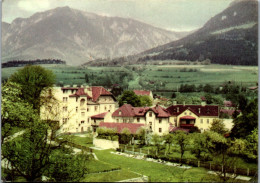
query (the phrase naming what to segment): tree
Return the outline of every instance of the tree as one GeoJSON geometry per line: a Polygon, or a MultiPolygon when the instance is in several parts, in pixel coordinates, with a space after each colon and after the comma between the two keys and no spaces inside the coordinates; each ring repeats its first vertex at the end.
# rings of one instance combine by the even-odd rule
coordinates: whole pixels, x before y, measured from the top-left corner
{"type": "Polygon", "coordinates": [[[2,132],[4,132],[4,137],[2,137],[2,160],[6,161],[9,166],[3,168],[6,173],[7,171],[6,177],[10,180],[14,181],[16,176],[22,176],[28,181],[39,181],[43,175],[54,179],[55,181],[59,179],[55,174],[56,169],[64,173],[62,180],[68,180],[72,181],[75,177],[82,178],[82,172],[87,173],[86,168],[87,166],[86,161],[90,156],[86,154],[78,156],[79,155],[73,155],[71,150],[63,145],[68,141],[65,137],[62,141],[57,142],[55,136],[56,132],[59,128],[54,128],[47,122],[41,120],[38,113],[33,110],[32,105],[25,102],[18,97],[21,92],[21,87],[16,83],[8,82],[3,86],[2,107],[1,111],[2,117],[2,132]],[[10,132],[17,126],[23,128],[18,132],[22,132],[17,136],[12,136],[10,132]],[[60,166],[57,165],[57,154],[65,157],[61,158],[60,166]],[[63,162],[67,158],[72,159],[73,164],[65,164],[70,161],[63,162]],[[75,171],[72,175],[70,168],[75,171]],[[56,168],[51,168],[55,164],[56,168]],[[84,159],[84,164],[82,163],[84,159]]]}
{"type": "Polygon", "coordinates": [[[258,127],[258,102],[257,98],[256,98],[248,104],[242,112],[242,115],[239,115],[233,120],[234,124],[233,128],[232,128],[230,136],[233,138],[245,138],[254,130],[257,125],[258,127]]]}
{"type": "Polygon", "coordinates": [[[204,133],[194,133],[192,134],[193,138],[192,137],[193,141],[192,140],[193,148],[192,150],[194,154],[195,153],[196,158],[201,159],[201,155],[204,151],[204,153],[207,152],[206,146],[205,148],[207,142],[206,141],[206,135],[205,137],[204,133]]]}
{"type": "Polygon", "coordinates": [[[141,104],[139,105],[143,107],[152,106],[152,102],[151,97],[150,97],[146,95],[142,96],[139,96],[140,102],[141,104]]]}
{"type": "Polygon", "coordinates": [[[170,152],[171,148],[169,147],[171,147],[174,140],[174,138],[173,134],[167,133],[169,134],[167,134],[163,136],[164,142],[167,146],[168,144],[167,153],[170,152]]]}
{"type": "Polygon", "coordinates": [[[140,144],[143,145],[147,144],[146,143],[146,135],[147,133],[145,128],[140,128],[137,130],[137,134],[136,134],[138,139],[140,140],[140,144]]]}
{"type": "Polygon", "coordinates": [[[226,134],[228,132],[227,127],[226,129],[223,121],[224,120],[214,119],[210,128],[210,131],[216,132],[222,135],[226,134]]]}
{"type": "Polygon", "coordinates": [[[119,106],[121,106],[126,103],[129,104],[130,104],[134,107],[136,107],[141,106],[141,102],[139,97],[132,91],[128,91],[128,89],[126,92],[125,90],[119,99],[119,106]]]}
{"type": "Polygon", "coordinates": [[[127,144],[131,141],[132,137],[130,130],[128,128],[124,128],[121,132],[119,136],[119,143],[126,144],[127,144]]]}
{"type": "Polygon", "coordinates": [[[12,134],[12,130],[15,128],[19,127],[21,128],[30,126],[30,122],[35,118],[34,112],[31,105],[27,103],[23,100],[18,97],[21,95],[21,88],[18,84],[8,81],[2,88],[2,92],[1,113],[1,145],[5,141],[5,137],[6,138],[12,134]]]}
{"type": "Polygon", "coordinates": [[[29,65],[19,70],[10,77],[10,81],[17,83],[21,86],[21,98],[28,102],[28,103],[32,104],[33,108],[37,110],[38,114],[40,111],[40,105],[41,107],[40,100],[40,96],[42,91],[47,89],[52,86],[55,82],[55,76],[52,71],[46,69],[40,66],[33,66],[29,65]]]}
{"type": "Polygon", "coordinates": [[[246,138],[246,151],[245,153],[249,159],[254,161],[257,162],[258,158],[258,130],[256,127],[246,138]]]}
{"type": "Polygon", "coordinates": [[[179,147],[181,156],[180,159],[180,163],[182,163],[183,156],[186,150],[187,150],[187,146],[189,143],[189,139],[187,133],[186,133],[182,131],[176,131],[175,135],[174,136],[174,141],[179,147]]]}
{"type": "Polygon", "coordinates": [[[160,149],[160,146],[163,140],[158,134],[154,134],[153,136],[152,134],[151,142],[152,142],[154,146],[156,146],[157,151],[161,150],[160,149]]]}

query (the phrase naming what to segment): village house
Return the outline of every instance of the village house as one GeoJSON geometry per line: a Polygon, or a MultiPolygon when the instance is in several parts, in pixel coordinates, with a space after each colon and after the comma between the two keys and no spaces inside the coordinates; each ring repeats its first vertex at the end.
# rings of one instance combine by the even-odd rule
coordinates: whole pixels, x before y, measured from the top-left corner
{"type": "MultiPolygon", "coordinates": [[[[57,111],[57,116],[53,116],[54,120],[58,121],[61,128],[61,133],[68,132],[72,133],[90,131],[92,130],[91,119],[95,119],[95,115],[101,114],[105,116],[106,113],[115,111],[116,105],[117,105],[115,97],[109,92],[105,88],[98,86],[85,86],[77,87],[54,87],[52,91],[53,95],[57,100],[56,105],[57,111]]],[[[41,119],[46,119],[50,116],[46,111],[48,110],[44,106],[41,110],[41,119]]],[[[99,119],[99,116],[96,116],[96,119],[99,119]]],[[[56,107],[54,106],[50,106],[51,108],[56,107]]]]}
{"type": "Polygon", "coordinates": [[[133,90],[136,95],[141,96],[148,96],[152,99],[150,100],[153,100],[153,96],[152,91],[142,90],[133,90]]]}
{"type": "Polygon", "coordinates": [[[172,125],[172,127],[176,127],[185,129],[189,129],[195,126],[202,132],[206,130],[209,130],[214,119],[219,119],[219,107],[215,105],[206,105],[203,101],[201,105],[184,105],[186,104],[180,105],[175,103],[175,104],[167,108],[167,110],[170,114],[171,115],[169,119],[169,120],[172,125]]]}

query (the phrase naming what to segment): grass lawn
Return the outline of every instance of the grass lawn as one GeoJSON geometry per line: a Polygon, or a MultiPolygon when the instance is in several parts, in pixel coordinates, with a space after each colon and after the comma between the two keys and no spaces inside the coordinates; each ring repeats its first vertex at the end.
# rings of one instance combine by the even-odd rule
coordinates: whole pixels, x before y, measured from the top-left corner
{"type": "Polygon", "coordinates": [[[89,174],[84,177],[84,179],[82,179],[82,182],[112,182],[124,180],[134,178],[139,177],[141,176],[135,173],[124,169],[125,170],[120,170],[111,172],[107,172],[96,174],[89,174]]]}
{"type": "Polygon", "coordinates": [[[120,166],[107,163],[102,161],[96,160],[90,160],[88,164],[88,167],[89,173],[93,173],[104,172],[113,170],[118,169],[120,169],[120,166]]]}
{"type": "Polygon", "coordinates": [[[205,181],[205,177],[208,177],[207,170],[203,168],[195,168],[187,169],[187,170],[175,167],[165,165],[147,161],[130,158],[118,155],[111,154],[109,150],[105,150],[101,151],[95,150],[95,153],[99,159],[99,160],[112,164],[116,165],[121,166],[122,169],[126,169],[132,171],[137,172],[144,175],[149,176],[151,181],[154,182],[170,182],[189,181],[198,182],[205,181]]]}
{"type": "Polygon", "coordinates": [[[65,137],[70,139],[70,141],[76,144],[87,147],[92,147],[93,145],[93,138],[91,137],[87,134],[81,134],[79,135],[63,135],[59,136],[59,138],[63,138],[65,137]]]}

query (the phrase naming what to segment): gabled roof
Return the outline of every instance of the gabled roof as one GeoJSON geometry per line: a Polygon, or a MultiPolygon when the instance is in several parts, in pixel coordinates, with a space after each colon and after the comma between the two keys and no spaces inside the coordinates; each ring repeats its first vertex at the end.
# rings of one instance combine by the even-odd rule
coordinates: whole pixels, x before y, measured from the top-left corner
{"type": "Polygon", "coordinates": [[[96,102],[99,97],[102,96],[111,96],[115,99],[112,93],[108,92],[105,88],[98,86],[93,86],[91,87],[92,91],[92,94],[93,102],[96,102]]]}
{"type": "Polygon", "coordinates": [[[109,112],[105,112],[103,113],[91,116],[91,119],[104,119],[105,115],[109,112]]]}
{"type": "Polygon", "coordinates": [[[68,96],[71,97],[76,97],[85,96],[90,99],[92,98],[86,93],[85,94],[84,88],[78,88],[76,93],[68,96]]]}
{"type": "Polygon", "coordinates": [[[150,96],[150,91],[142,90],[133,90],[136,95],[146,95],[150,96]]]}
{"type": "Polygon", "coordinates": [[[155,113],[156,115],[157,113],[157,117],[170,117],[170,113],[164,108],[158,105],[156,105],[156,106],[152,108],[155,113]]]}
{"type": "Polygon", "coordinates": [[[198,105],[173,105],[169,107],[168,106],[167,111],[173,116],[177,116],[182,113],[186,110],[188,109],[192,112],[196,114],[198,116],[212,116],[216,117],[220,115],[219,114],[218,106],[214,105],[204,105],[206,106],[198,105]]]}
{"type": "Polygon", "coordinates": [[[113,128],[117,130],[118,133],[121,133],[125,127],[126,128],[130,130],[129,131],[133,134],[135,134],[139,128],[144,126],[144,124],[128,123],[118,123],[110,122],[112,123],[108,122],[100,122],[99,127],[113,128]]]}
{"type": "Polygon", "coordinates": [[[129,104],[125,104],[122,106],[114,112],[113,111],[112,117],[133,117],[135,116],[134,107],[131,107],[133,106],[129,104]]]}
{"type": "Polygon", "coordinates": [[[131,107],[133,106],[129,104],[125,104],[118,109],[111,115],[114,117],[144,117],[147,111],[148,112],[150,110],[154,112],[155,113],[157,117],[169,117],[170,115],[167,110],[162,107],[158,105],[152,108],[148,107],[131,107]]]}

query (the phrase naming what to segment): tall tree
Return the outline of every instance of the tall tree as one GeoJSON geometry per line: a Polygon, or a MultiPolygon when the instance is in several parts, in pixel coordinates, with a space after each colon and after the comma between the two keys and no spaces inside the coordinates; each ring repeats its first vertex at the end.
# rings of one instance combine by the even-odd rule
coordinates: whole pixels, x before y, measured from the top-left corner
{"type": "Polygon", "coordinates": [[[174,137],[174,141],[176,145],[177,144],[179,147],[181,156],[180,159],[180,163],[182,163],[183,156],[186,150],[187,150],[187,146],[189,143],[189,139],[187,133],[182,131],[177,131],[174,133],[176,133],[174,137]]]}
{"type": "Polygon", "coordinates": [[[36,66],[28,65],[14,73],[10,78],[11,81],[17,83],[21,86],[22,90],[21,91],[21,98],[28,102],[28,103],[32,104],[33,108],[40,112],[40,105],[41,107],[40,100],[41,102],[40,97],[42,91],[47,89],[52,86],[55,82],[55,76],[52,71],[46,69],[40,66],[36,66]]]}
{"type": "Polygon", "coordinates": [[[126,103],[126,104],[130,104],[134,107],[138,107],[141,106],[141,102],[139,97],[132,91],[127,90],[125,91],[124,91],[122,95],[119,98],[119,106],[121,106],[126,103]]]}
{"type": "Polygon", "coordinates": [[[234,123],[234,125],[231,131],[231,137],[240,138],[246,138],[258,125],[258,102],[257,98],[256,98],[247,105],[243,111],[242,109],[242,115],[237,116],[233,121],[234,123]]]}
{"type": "Polygon", "coordinates": [[[227,133],[228,132],[227,127],[226,129],[223,121],[223,120],[218,119],[214,119],[210,128],[210,131],[216,132],[223,135],[227,133]]]}

